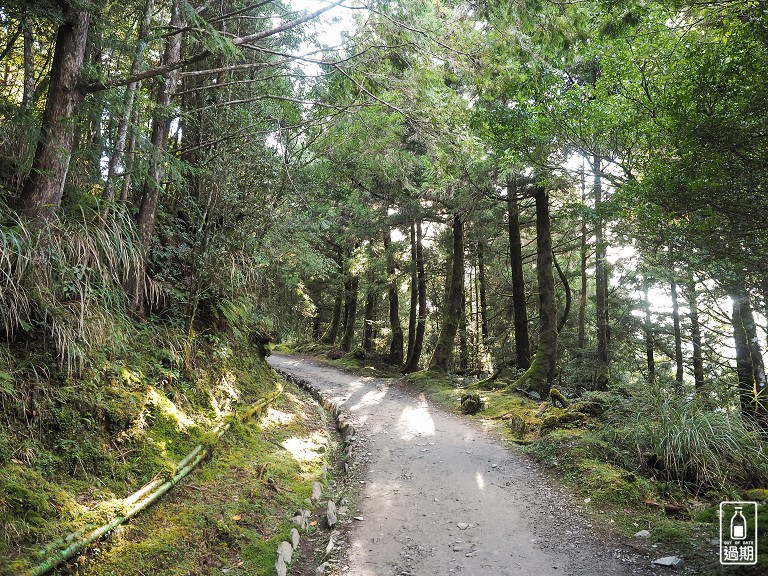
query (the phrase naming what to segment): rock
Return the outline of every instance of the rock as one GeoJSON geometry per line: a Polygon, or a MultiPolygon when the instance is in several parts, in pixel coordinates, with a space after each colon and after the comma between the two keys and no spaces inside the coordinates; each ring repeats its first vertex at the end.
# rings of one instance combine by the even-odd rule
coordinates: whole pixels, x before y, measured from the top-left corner
{"type": "Polygon", "coordinates": [[[684,566],[684,561],[682,558],[675,556],[668,556],[656,560],[651,563],[654,565],[668,567],[674,569],[682,569],[684,566]]]}
{"type": "Polygon", "coordinates": [[[460,530],[466,530],[469,526],[469,524],[467,523],[458,523],[457,526],[460,530]]]}
{"type": "Polygon", "coordinates": [[[297,529],[296,528],[292,528],[290,533],[291,535],[292,545],[294,549],[298,549],[299,543],[300,545],[300,535],[297,529]]]}
{"type": "Polygon", "coordinates": [[[331,500],[328,500],[327,505],[326,516],[327,524],[329,528],[333,528],[337,524],[338,520],[335,503],[331,500]]]}
{"type": "Polygon", "coordinates": [[[335,537],[337,533],[333,532],[330,537],[327,545],[325,551],[325,555],[327,556],[333,550],[335,543],[335,537]]]}
{"type": "Polygon", "coordinates": [[[315,575],[317,576],[321,576],[325,574],[327,566],[327,563],[324,562],[324,563],[318,566],[315,570],[315,575]]]}
{"type": "Polygon", "coordinates": [[[310,514],[309,510],[298,510],[295,514],[291,520],[293,524],[303,530],[307,530],[309,523],[309,518],[310,514]]]}
{"type": "Polygon", "coordinates": [[[287,568],[284,560],[282,556],[278,556],[278,558],[275,564],[275,569],[278,576],[287,576],[287,568]]]}
{"type": "Polygon", "coordinates": [[[634,534],[634,537],[639,538],[649,538],[651,535],[650,531],[646,530],[641,530],[634,534]]]}
{"type": "Polygon", "coordinates": [[[460,401],[460,407],[463,414],[474,414],[480,411],[482,407],[482,401],[478,393],[471,392],[473,393],[462,394],[460,401]]]}
{"type": "Polygon", "coordinates": [[[290,564],[292,560],[293,548],[291,544],[286,541],[282,541],[278,547],[277,551],[278,555],[284,559],[285,564],[290,564]]]}
{"type": "Polygon", "coordinates": [[[314,482],[312,486],[312,494],[311,499],[315,501],[319,500],[321,498],[322,494],[322,487],[320,483],[318,482],[314,482]]]}

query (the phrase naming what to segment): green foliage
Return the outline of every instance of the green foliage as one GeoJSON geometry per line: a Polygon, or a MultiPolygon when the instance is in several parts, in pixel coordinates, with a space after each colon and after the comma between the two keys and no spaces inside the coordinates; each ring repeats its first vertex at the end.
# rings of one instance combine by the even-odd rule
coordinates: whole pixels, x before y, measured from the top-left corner
{"type": "Polygon", "coordinates": [[[658,386],[640,391],[632,400],[632,406],[636,411],[636,419],[617,430],[616,438],[625,448],[633,450],[638,466],[665,480],[678,482],[694,489],[722,488],[731,485],[750,486],[764,484],[768,479],[768,459],[764,440],[759,431],[752,428],[735,412],[722,409],[713,410],[705,401],[686,398],[677,388],[658,386]]]}

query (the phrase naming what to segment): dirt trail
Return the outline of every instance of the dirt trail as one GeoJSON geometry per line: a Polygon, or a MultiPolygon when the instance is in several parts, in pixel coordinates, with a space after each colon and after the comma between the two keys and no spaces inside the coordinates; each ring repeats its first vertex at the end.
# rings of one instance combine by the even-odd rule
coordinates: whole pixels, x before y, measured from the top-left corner
{"type": "Polygon", "coordinates": [[[606,543],[595,520],[584,518],[568,494],[552,485],[532,463],[461,417],[445,412],[397,381],[358,377],[302,358],[273,356],[268,359],[273,366],[318,386],[351,417],[359,436],[358,456],[366,461],[358,513],[364,520],[355,522],[350,534],[345,573],[357,576],[451,575],[502,576],[626,575],[647,573],[647,560],[638,558],[618,544],[606,543]]]}

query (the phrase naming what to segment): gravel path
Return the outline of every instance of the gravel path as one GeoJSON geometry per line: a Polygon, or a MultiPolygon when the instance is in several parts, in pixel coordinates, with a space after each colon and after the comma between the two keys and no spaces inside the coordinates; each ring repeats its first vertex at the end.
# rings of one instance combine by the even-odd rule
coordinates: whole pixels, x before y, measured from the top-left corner
{"type": "Polygon", "coordinates": [[[274,367],[315,384],[349,415],[358,433],[357,456],[366,462],[357,512],[364,520],[355,522],[349,536],[345,573],[357,576],[430,576],[434,575],[501,576],[521,575],[540,576],[591,576],[659,573],[648,566],[648,558],[640,558],[617,542],[608,542],[596,520],[581,515],[583,511],[563,489],[556,488],[534,464],[460,416],[447,413],[395,380],[379,380],[352,375],[302,358],[273,355],[268,360],[274,367]]]}

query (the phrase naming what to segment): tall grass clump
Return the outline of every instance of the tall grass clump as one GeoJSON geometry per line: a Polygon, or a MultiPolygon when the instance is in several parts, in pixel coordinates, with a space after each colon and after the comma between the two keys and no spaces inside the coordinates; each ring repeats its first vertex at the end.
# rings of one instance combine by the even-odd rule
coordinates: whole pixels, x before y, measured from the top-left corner
{"type": "Polygon", "coordinates": [[[635,453],[640,467],[648,468],[658,477],[697,489],[716,489],[728,486],[755,486],[768,482],[768,443],[759,430],[746,423],[736,410],[721,408],[715,408],[701,398],[687,397],[680,388],[658,385],[644,390],[631,401],[635,408],[635,416],[617,431],[618,440],[635,453]]]}
{"type": "Polygon", "coordinates": [[[126,297],[122,287],[131,271],[137,268],[141,256],[133,224],[129,218],[117,216],[102,226],[85,209],[54,220],[44,226],[31,226],[6,207],[0,206],[0,330],[4,331],[6,340],[13,340],[21,334],[32,336],[42,333],[53,346],[62,368],[69,374],[81,372],[87,363],[87,358],[95,346],[119,347],[130,333],[130,324],[126,315],[126,297]]]}

